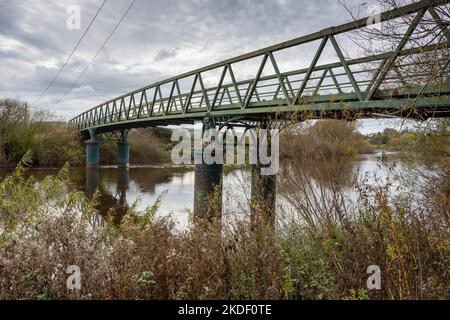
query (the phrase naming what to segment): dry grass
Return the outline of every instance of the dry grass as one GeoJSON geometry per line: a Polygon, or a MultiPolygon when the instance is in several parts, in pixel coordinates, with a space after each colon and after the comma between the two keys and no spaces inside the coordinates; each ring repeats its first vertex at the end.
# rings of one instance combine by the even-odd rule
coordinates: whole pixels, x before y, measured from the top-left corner
{"type": "MultiPolygon", "coordinates": [[[[0,184],[0,298],[7,299],[294,299],[415,299],[450,298],[448,262],[450,244],[447,208],[435,205],[434,198],[425,197],[421,207],[415,208],[403,199],[396,200],[389,197],[386,188],[374,187],[363,182],[356,182],[350,186],[358,191],[358,210],[343,209],[339,202],[343,186],[332,181],[325,188],[333,190],[326,202],[320,201],[315,204],[308,189],[299,187],[290,200],[296,206],[300,221],[284,221],[276,230],[267,225],[257,228],[245,222],[235,223],[231,229],[216,220],[205,222],[197,221],[191,229],[183,232],[176,231],[170,219],[154,217],[158,203],[144,212],[136,212],[132,208],[119,226],[97,219],[94,200],[90,201],[81,193],[61,194],[62,185],[67,177],[67,168],[63,168],[57,177],[49,178],[37,185],[33,179],[25,179],[23,164],[0,184]],[[367,267],[372,264],[380,265],[382,272],[382,290],[366,291],[367,267]],[[81,268],[81,290],[72,292],[66,289],[66,267],[76,264],[81,268]]],[[[300,170],[290,172],[293,182],[302,179],[300,170]]]]}

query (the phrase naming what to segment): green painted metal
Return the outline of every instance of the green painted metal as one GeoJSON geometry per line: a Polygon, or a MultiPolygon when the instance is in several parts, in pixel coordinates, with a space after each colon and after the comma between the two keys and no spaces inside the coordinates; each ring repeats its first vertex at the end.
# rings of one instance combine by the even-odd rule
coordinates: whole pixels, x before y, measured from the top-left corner
{"type": "Polygon", "coordinates": [[[446,37],[447,41],[450,41],[450,33],[447,26],[444,23],[433,7],[428,7],[428,10],[431,15],[441,29],[441,32],[442,30],[444,36],[446,37]]]}
{"type": "Polygon", "coordinates": [[[117,144],[117,163],[118,167],[125,168],[129,166],[129,159],[130,147],[128,142],[126,141],[118,141],[117,144]]]}
{"type": "Polygon", "coordinates": [[[94,168],[99,166],[100,144],[100,142],[94,139],[92,139],[85,142],[86,146],[86,166],[89,168],[94,168]]]}
{"type": "MultiPolygon", "coordinates": [[[[252,165],[251,184],[251,220],[252,226],[257,226],[263,224],[274,226],[275,223],[277,175],[263,175],[261,171],[263,167],[268,167],[272,164],[267,165],[261,164],[261,156],[260,151],[264,152],[264,150],[260,150],[259,140],[257,140],[257,146],[258,156],[257,163],[252,165]]],[[[260,129],[267,129],[270,127],[265,119],[260,124],[260,129]]],[[[265,150],[269,152],[270,152],[270,146],[265,150]]],[[[268,141],[272,141],[268,135],[268,141]]]]}
{"type": "Polygon", "coordinates": [[[353,74],[349,67],[349,66],[337,42],[334,36],[330,36],[330,39],[342,65],[344,69],[347,76],[348,77],[357,96],[359,101],[363,100],[361,91],[356,80],[355,79],[353,74]]]}
{"type": "Polygon", "coordinates": [[[295,97],[293,101],[293,104],[297,104],[298,100],[306,87],[307,84],[310,79],[310,78],[319,59],[327,42],[329,37],[327,36],[322,39],[322,40],[316,53],[306,74],[301,84],[300,88],[295,97]]]}
{"type": "Polygon", "coordinates": [[[426,95],[421,86],[405,87],[405,83],[415,83],[415,77],[421,75],[404,75],[400,78],[397,71],[402,65],[395,62],[397,57],[421,53],[434,50],[448,50],[448,30],[433,8],[447,4],[444,0],[422,1],[386,12],[381,14],[381,21],[391,20],[411,14],[416,14],[416,18],[395,50],[361,58],[346,60],[341,51],[335,37],[340,34],[366,26],[367,18],[330,28],[217,63],[144,87],[105,102],[79,115],[70,121],[73,128],[87,136],[88,130],[94,129],[99,133],[113,132],[119,130],[145,126],[188,124],[205,118],[232,117],[240,116],[240,121],[259,121],[271,114],[283,112],[310,112],[313,116],[322,117],[324,113],[329,111],[340,112],[351,110],[354,114],[364,117],[396,114],[404,117],[403,110],[409,106],[414,105],[423,118],[447,116],[450,111],[450,89],[448,84],[426,88],[426,95]],[[295,46],[299,46],[313,41],[320,41],[319,47],[308,68],[280,72],[274,53],[295,46]],[[422,47],[403,49],[414,29],[427,9],[447,39],[447,42],[422,47]],[[234,70],[241,61],[253,61],[250,59],[261,59],[258,70],[253,78],[237,81],[234,70]],[[323,49],[329,38],[339,58],[336,62],[317,65],[323,49]],[[217,71],[221,75],[217,86],[208,88],[204,86],[205,72],[217,71]],[[262,75],[268,58],[271,62],[275,73],[268,75],[262,75]],[[369,64],[375,64],[381,62],[381,68],[358,68],[369,64]],[[338,81],[337,76],[346,75],[350,82],[338,81]],[[319,80],[317,85],[308,85],[313,80],[319,80]],[[187,87],[180,87],[181,81],[187,82],[187,87]],[[326,79],[332,79],[332,84],[324,84],[326,79]],[[230,82],[223,80],[229,74],[230,82]],[[350,66],[355,67],[352,72],[350,66]]]}
{"type": "Polygon", "coordinates": [[[127,140],[128,131],[126,130],[122,130],[121,129],[119,137],[118,135],[117,148],[117,166],[120,168],[127,168],[129,165],[129,160],[130,148],[129,144],[127,140]]]}

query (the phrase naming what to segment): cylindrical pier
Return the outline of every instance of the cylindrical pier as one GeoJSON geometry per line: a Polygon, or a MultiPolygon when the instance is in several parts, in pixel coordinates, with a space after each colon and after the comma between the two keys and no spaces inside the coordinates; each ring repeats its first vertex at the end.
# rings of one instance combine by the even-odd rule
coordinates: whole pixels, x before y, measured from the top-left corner
{"type": "MultiPolygon", "coordinates": [[[[264,142],[258,140],[262,137],[259,136],[256,145],[257,146],[258,158],[257,163],[252,165],[251,197],[251,223],[253,227],[267,225],[273,227],[275,224],[276,196],[277,174],[266,174],[271,171],[262,169],[267,169],[274,164],[263,165],[261,162],[261,158],[264,153],[268,153],[267,156],[272,155],[273,152],[278,152],[278,150],[272,150],[271,137],[271,133],[267,131],[266,140],[266,148],[263,147],[264,142]]],[[[266,130],[270,128],[266,121],[261,122],[261,129],[266,130]]]]}
{"type": "MultiPolygon", "coordinates": [[[[194,200],[194,213],[195,217],[206,218],[221,217],[222,209],[222,184],[223,164],[221,163],[206,164],[203,156],[204,146],[203,144],[202,147],[194,149],[194,157],[203,161],[199,164],[195,164],[194,200]]],[[[213,129],[214,125],[206,121],[203,125],[203,132],[209,129],[213,129]]]]}
{"type": "Polygon", "coordinates": [[[251,217],[252,225],[256,225],[262,222],[265,224],[274,224],[275,220],[276,198],[276,193],[277,175],[261,175],[261,164],[254,164],[252,167],[251,194],[251,217]]]}
{"type": "Polygon", "coordinates": [[[99,166],[100,156],[100,143],[95,137],[85,142],[86,146],[86,166],[89,168],[94,168],[99,166]]]}
{"type": "Polygon", "coordinates": [[[128,142],[126,141],[119,140],[117,143],[117,166],[120,168],[127,168],[129,165],[129,157],[130,147],[128,142]]]}
{"type": "Polygon", "coordinates": [[[204,216],[213,217],[220,217],[222,210],[222,179],[223,165],[219,164],[214,164],[208,165],[203,163],[201,164],[196,164],[195,167],[194,199],[194,214],[198,217],[206,217],[204,216]]]}

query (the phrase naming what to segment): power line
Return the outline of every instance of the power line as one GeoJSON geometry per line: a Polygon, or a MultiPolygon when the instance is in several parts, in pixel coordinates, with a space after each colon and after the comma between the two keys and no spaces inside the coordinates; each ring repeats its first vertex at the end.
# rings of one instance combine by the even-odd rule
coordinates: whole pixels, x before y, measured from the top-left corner
{"type": "Polygon", "coordinates": [[[97,52],[96,54],[78,77],[72,84],[62,97],[61,99],[65,97],[78,83],[79,81],[84,75],[101,52],[111,38],[122,22],[136,1],[137,0],[133,0],[130,4],[127,9],[124,13],[121,18],[107,38],[105,40],[100,48],[97,52]]]}
{"type": "Polygon", "coordinates": [[[54,83],[58,77],[64,69],[80,44],[89,30],[107,1],[108,0],[104,0],[103,2],[97,11],[95,15],[84,32],[74,48],[54,77],[50,82],[46,88],[37,99],[33,101],[33,104],[38,102],[47,92],[54,83]]]}

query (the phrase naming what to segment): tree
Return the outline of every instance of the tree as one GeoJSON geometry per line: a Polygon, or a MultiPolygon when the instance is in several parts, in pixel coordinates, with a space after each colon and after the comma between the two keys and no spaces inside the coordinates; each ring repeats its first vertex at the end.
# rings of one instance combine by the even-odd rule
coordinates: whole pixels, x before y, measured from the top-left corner
{"type": "Polygon", "coordinates": [[[30,116],[30,110],[28,104],[17,100],[11,99],[4,99],[0,101],[0,163],[4,163],[7,162],[8,158],[7,150],[8,146],[8,142],[10,135],[20,128],[24,126],[29,120],[30,116]]]}
{"type": "MultiPolygon", "coordinates": [[[[368,63],[364,66],[368,74],[369,86],[373,84],[373,90],[413,86],[422,88],[421,94],[426,95],[426,87],[449,85],[449,76],[450,52],[448,47],[450,38],[448,27],[450,16],[450,8],[446,5],[430,7],[413,14],[383,22],[376,25],[371,25],[372,19],[368,19],[368,26],[357,30],[352,33],[351,41],[367,56],[374,55],[389,51],[393,52],[393,54],[377,61],[368,63]],[[410,50],[408,55],[401,53],[410,50]]],[[[353,9],[345,0],[337,0],[347,11],[353,21],[368,15],[375,14],[398,8],[418,1],[404,0],[377,0],[377,6],[364,7],[363,5],[353,9]]],[[[420,118],[424,115],[416,109],[414,104],[405,107],[400,111],[401,115],[413,118],[420,118]]]]}

